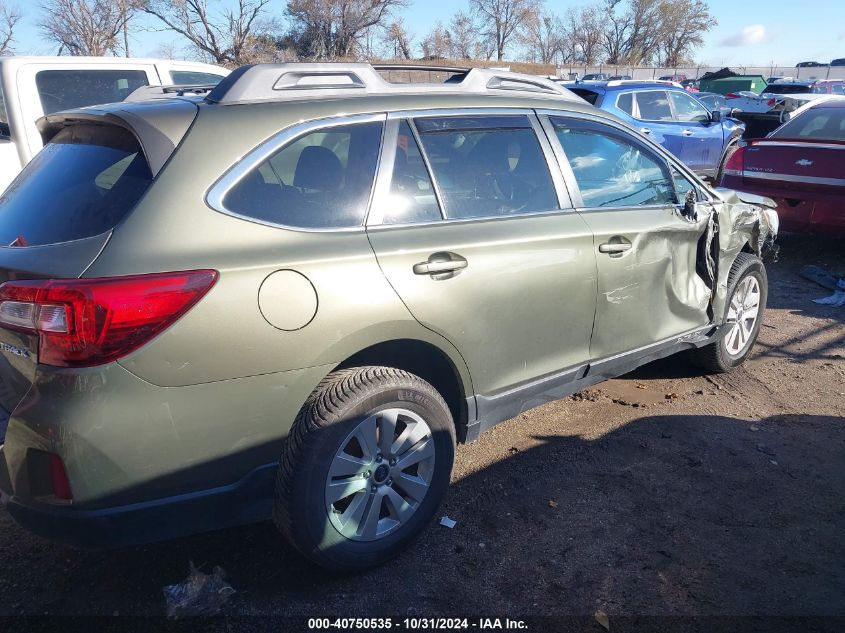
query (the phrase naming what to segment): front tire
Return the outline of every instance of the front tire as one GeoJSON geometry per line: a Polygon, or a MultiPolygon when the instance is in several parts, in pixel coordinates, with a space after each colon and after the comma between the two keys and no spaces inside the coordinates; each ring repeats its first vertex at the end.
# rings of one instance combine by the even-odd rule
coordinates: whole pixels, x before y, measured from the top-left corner
{"type": "Polygon", "coordinates": [[[322,381],[302,408],[290,432],[278,470],[273,521],[294,547],[319,565],[335,570],[352,571],[377,565],[395,556],[420,534],[435,513],[449,485],[455,450],[455,429],[449,408],[431,384],[408,372],[384,367],[363,367],[336,371],[322,381]]]}
{"type": "Polygon", "coordinates": [[[719,340],[693,351],[693,360],[700,366],[712,373],[726,373],[743,364],[753,348],[759,333],[767,300],[767,274],[762,261],[756,256],[746,253],[740,253],[734,262],[729,273],[725,317],[724,322],[732,325],[727,334],[719,340]]]}

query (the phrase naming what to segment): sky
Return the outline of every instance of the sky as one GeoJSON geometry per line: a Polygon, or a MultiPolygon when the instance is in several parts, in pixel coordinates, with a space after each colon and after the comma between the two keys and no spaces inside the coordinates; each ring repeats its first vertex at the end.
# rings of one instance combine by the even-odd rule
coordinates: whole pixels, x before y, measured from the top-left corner
{"type": "MultiPolygon", "coordinates": [[[[707,66],[792,66],[801,61],[819,61],[827,64],[832,58],[845,58],[845,0],[709,0],[710,9],[718,24],[706,36],[704,46],[696,52],[696,59],[707,66]]],[[[410,0],[410,6],[402,11],[406,25],[417,41],[438,21],[447,22],[453,13],[467,5],[467,0],[410,0]]],[[[56,54],[56,47],[43,40],[38,29],[39,0],[5,0],[17,3],[25,15],[16,38],[16,50],[23,54],[56,54]]],[[[172,43],[181,51],[182,43],[178,37],[171,33],[157,31],[153,18],[145,17],[133,26],[130,48],[133,56],[154,56],[161,46],[172,43]]],[[[589,3],[581,0],[546,0],[546,6],[554,12],[563,14],[570,8],[589,3]]],[[[284,10],[285,0],[270,0],[270,13],[281,20],[284,10]]],[[[235,0],[208,0],[212,6],[224,7],[235,0]]]]}

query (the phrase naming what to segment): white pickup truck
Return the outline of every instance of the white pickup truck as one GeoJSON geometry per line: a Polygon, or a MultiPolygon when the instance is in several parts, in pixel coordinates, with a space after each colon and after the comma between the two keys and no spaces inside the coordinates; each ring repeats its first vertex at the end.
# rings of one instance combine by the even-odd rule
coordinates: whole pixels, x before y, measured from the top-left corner
{"type": "Polygon", "coordinates": [[[105,103],[121,101],[141,86],[172,85],[214,85],[230,72],[225,68],[196,62],[151,59],[92,57],[16,57],[0,57],[0,193],[6,188],[20,171],[42,147],[41,137],[36,127],[36,121],[42,116],[63,110],[105,103]]]}

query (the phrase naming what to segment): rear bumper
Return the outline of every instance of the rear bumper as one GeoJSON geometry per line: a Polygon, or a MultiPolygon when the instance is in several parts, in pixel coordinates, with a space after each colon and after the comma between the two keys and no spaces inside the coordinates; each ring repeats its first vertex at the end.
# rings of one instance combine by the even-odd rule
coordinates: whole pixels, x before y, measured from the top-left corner
{"type": "Polygon", "coordinates": [[[30,390],[11,414],[0,455],[0,499],[17,522],[31,531],[58,542],[101,547],[156,541],[270,518],[273,494],[273,476],[285,436],[302,403],[328,370],[321,367],[183,387],[160,387],[146,383],[117,364],[82,370],[53,370],[40,368],[30,390]],[[52,453],[62,458],[72,493],[72,503],[55,498],[44,456],[52,453]]]}
{"type": "Polygon", "coordinates": [[[781,229],[786,231],[801,232],[822,232],[845,236],[845,192],[839,193],[817,191],[810,189],[786,189],[775,186],[763,186],[752,184],[738,176],[724,176],[722,183],[723,187],[769,197],[776,203],[781,229]]]}
{"type": "MultiPolygon", "coordinates": [[[[275,464],[269,464],[255,470],[235,484],[197,492],[128,505],[96,510],[77,510],[72,505],[62,506],[22,500],[5,492],[1,493],[3,504],[17,523],[29,531],[50,540],[80,547],[103,548],[120,547],[158,541],[196,533],[262,521],[271,518],[275,464]]],[[[0,448],[0,471],[4,468],[5,461],[0,448]]]]}

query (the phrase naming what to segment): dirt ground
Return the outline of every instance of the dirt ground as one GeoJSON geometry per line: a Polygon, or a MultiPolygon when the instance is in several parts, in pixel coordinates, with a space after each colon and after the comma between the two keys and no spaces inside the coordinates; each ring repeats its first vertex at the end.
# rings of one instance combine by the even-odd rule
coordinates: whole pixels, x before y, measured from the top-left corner
{"type": "Polygon", "coordinates": [[[436,616],[441,615],[583,615],[606,612],[611,625],[621,616],[845,616],[845,309],[816,305],[810,300],[830,293],[797,275],[803,264],[815,263],[845,273],[845,241],[782,237],[780,261],[768,264],[770,283],[769,307],[753,359],[731,375],[702,377],[679,359],[667,359],[575,396],[520,415],[459,450],[453,485],[442,512],[458,522],[452,530],[433,522],[419,541],[393,563],[359,576],[337,577],[309,566],[283,544],[270,524],[234,529],[141,548],[101,552],[75,550],[31,537],[0,511],[0,616],[52,614],[161,615],[165,611],[161,587],[184,579],[190,560],[208,569],[220,564],[237,592],[223,609],[226,615],[436,616]]]}

